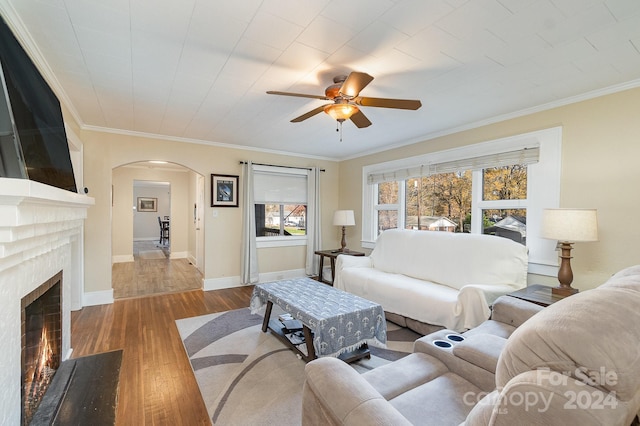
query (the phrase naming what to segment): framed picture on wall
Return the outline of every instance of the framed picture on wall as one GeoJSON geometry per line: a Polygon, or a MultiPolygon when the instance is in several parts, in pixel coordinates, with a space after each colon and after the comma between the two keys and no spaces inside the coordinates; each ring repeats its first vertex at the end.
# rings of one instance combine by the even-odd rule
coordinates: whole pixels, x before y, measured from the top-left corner
{"type": "Polygon", "coordinates": [[[157,212],[157,198],[141,197],[137,197],[137,212],[157,212]]]}
{"type": "Polygon", "coordinates": [[[211,207],[238,207],[238,175],[227,175],[211,174],[211,207]]]}

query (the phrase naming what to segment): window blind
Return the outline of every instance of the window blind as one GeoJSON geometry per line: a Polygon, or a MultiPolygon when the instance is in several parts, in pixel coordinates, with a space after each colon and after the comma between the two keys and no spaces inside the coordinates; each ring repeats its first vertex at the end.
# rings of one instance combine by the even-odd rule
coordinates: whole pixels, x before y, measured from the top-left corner
{"type": "Polygon", "coordinates": [[[254,169],[254,202],[257,204],[307,204],[307,170],[302,173],[283,173],[280,171],[267,170],[264,166],[260,167],[256,166],[254,169]]]}
{"type": "Polygon", "coordinates": [[[444,162],[421,165],[395,170],[383,172],[373,172],[367,175],[367,183],[372,184],[384,182],[405,180],[409,178],[420,177],[426,177],[435,174],[498,167],[520,164],[526,165],[538,162],[539,156],[539,147],[533,147],[518,150],[487,155],[453,160],[444,162]]]}

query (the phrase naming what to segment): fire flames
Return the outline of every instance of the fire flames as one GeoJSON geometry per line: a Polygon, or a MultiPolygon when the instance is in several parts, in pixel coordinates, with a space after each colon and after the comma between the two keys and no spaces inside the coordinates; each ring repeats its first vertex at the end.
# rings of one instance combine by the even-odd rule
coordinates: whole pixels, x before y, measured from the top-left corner
{"type": "Polygon", "coordinates": [[[26,384],[26,388],[29,392],[25,392],[26,398],[25,405],[25,411],[27,418],[31,418],[38,406],[45,392],[51,381],[56,370],[53,368],[54,358],[54,350],[47,336],[47,332],[46,327],[43,327],[37,353],[36,360],[33,365],[31,374],[29,376],[29,380],[26,384]]]}

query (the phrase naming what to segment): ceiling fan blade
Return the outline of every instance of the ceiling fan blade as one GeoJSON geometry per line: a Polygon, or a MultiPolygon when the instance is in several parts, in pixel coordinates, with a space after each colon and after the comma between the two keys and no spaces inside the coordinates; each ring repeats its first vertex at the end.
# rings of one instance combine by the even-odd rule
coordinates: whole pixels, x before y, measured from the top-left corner
{"type": "Polygon", "coordinates": [[[304,94],[288,92],[274,91],[268,91],[265,93],[269,94],[278,95],[308,98],[326,100],[331,100],[331,99],[325,96],[320,95],[316,95],[304,94]]]}
{"type": "Polygon", "coordinates": [[[415,110],[419,109],[422,105],[420,100],[393,99],[383,98],[359,97],[353,100],[357,105],[375,107],[391,108],[402,109],[415,110]]]}
{"type": "Polygon", "coordinates": [[[362,111],[359,110],[357,113],[353,114],[350,118],[353,123],[359,128],[364,128],[369,126],[372,124],[370,120],[364,115],[362,111]]]}
{"type": "Polygon", "coordinates": [[[321,106],[316,108],[298,117],[291,120],[291,122],[295,122],[295,123],[303,121],[319,113],[324,111],[324,107],[327,105],[323,105],[321,106]]]}
{"type": "Polygon", "coordinates": [[[365,88],[374,78],[367,73],[357,72],[351,72],[340,88],[339,93],[344,96],[349,97],[356,97],[364,87],[365,88]]]}

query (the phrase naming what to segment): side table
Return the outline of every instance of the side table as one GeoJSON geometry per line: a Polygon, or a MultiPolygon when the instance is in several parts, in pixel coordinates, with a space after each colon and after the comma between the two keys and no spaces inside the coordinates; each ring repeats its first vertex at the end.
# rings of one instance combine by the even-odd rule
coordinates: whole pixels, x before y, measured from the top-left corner
{"type": "Polygon", "coordinates": [[[536,284],[534,284],[508,294],[508,296],[515,297],[524,300],[546,307],[564,298],[565,297],[552,294],[552,287],[536,284]]]}
{"type": "Polygon", "coordinates": [[[317,280],[326,284],[333,286],[333,280],[335,276],[335,260],[338,255],[365,256],[365,253],[353,251],[346,249],[345,251],[341,251],[338,249],[334,250],[323,250],[315,251],[315,255],[316,254],[320,256],[319,267],[319,271],[317,280]],[[331,269],[331,281],[325,280],[322,273],[323,271],[324,258],[327,257],[330,259],[331,269]]]}

